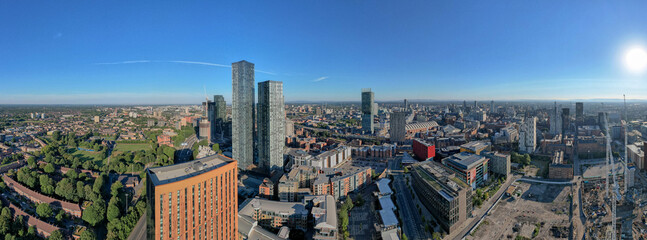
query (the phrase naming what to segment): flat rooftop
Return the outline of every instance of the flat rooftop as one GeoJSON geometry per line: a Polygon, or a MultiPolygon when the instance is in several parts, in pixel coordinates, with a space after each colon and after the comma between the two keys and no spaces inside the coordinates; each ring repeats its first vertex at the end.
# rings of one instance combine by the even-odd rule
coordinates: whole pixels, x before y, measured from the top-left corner
{"type": "Polygon", "coordinates": [[[482,149],[487,147],[488,146],[490,145],[485,142],[481,141],[472,141],[474,142],[469,142],[462,145],[460,147],[472,150],[482,149]]]}
{"type": "Polygon", "coordinates": [[[148,170],[150,177],[150,179],[155,186],[166,184],[190,178],[223,166],[233,161],[234,160],[221,155],[214,155],[183,163],[161,167],[149,168],[148,170]]]}
{"type": "Polygon", "coordinates": [[[467,170],[475,167],[479,164],[480,164],[487,159],[486,158],[472,153],[466,152],[461,152],[448,157],[444,159],[443,158],[443,162],[447,161],[452,164],[467,170]]]}

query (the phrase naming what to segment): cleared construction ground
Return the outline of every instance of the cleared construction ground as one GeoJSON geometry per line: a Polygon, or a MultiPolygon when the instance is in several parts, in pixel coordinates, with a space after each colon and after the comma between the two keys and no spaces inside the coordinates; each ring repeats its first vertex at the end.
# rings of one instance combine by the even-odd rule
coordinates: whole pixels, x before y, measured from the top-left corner
{"type": "Polygon", "coordinates": [[[550,184],[517,182],[509,188],[516,188],[507,192],[490,214],[484,220],[478,228],[472,235],[467,237],[467,239],[521,239],[525,238],[530,239],[564,239],[568,238],[570,224],[569,219],[571,186],[567,185],[554,185],[550,184]]]}

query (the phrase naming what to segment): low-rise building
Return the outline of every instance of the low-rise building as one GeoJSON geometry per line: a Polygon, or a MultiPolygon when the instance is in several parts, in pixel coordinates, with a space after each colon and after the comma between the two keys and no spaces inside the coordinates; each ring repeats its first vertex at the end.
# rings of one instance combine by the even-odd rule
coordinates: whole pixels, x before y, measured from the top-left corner
{"type": "Polygon", "coordinates": [[[329,195],[321,196],[323,199],[324,197],[323,201],[318,201],[315,205],[311,210],[314,221],[314,228],[315,232],[313,238],[315,240],[336,240],[338,236],[338,231],[336,202],[333,196],[329,195]]]}
{"type": "Polygon", "coordinates": [[[553,179],[573,179],[574,172],[572,164],[567,164],[564,159],[564,152],[560,151],[556,151],[553,156],[551,163],[549,166],[549,171],[548,178],[553,179]]]}
{"type": "Polygon", "coordinates": [[[460,146],[460,151],[463,152],[468,152],[479,155],[482,151],[489,151],[491,150],[491,146],[489,142],[481,141],[472,141],[474,142],[469,142],[460,146]]]}
{"type": "Polygon", "coordinates": [[[258,225],[268,229],[278,230],[284,226],[299,229],[306,231],[307,230],[308,212],[304,204],[300,202],[287,202],[275,201],[258,198],[249,198],[239,206],[239,215],[251,217],[253,220],[258,222],[258,225]]]}
{"type": "Polygon", "coordinates": [[[33,202],[38,203],[46,203],[50,204],[53,208],[59,208],[71,215],[80,218],[82,215],[82,211],[81,207],[77,204],[55,199],[41,194],[26,187],[9,177],[4,174],[2,176],[3,181],[7,186],[20,195],[29,199],[33,202]]]}

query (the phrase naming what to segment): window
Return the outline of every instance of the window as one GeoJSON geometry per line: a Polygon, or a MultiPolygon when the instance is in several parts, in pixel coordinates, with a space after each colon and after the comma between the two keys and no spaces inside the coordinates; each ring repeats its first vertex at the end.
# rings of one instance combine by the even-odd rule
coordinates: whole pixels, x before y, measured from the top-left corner
{"type": "Polygon", "coordinates": [[[180,229],[179,224],[180,226],[180,190],[177,190],[177,201],[176,205],[177,219],[177,230],[178,240],[180,237],[180,229]]]}
{"type": "Polygon", "coordinates": [[[170,220],[172,216],[172,193],[169,193],[168,196],[169,201],[168,206],[169,206],[168,210],[169,218],[169,230],[168,235],[169,233],[169,239],[171,239],[172,235],[172,229],[171,231],[172,225],[171,220],[170,220]]]}
{"type": "Polygon", "coordinates": [[[164,195],[160,195],[159,202],[160,200],[160,207],[159,205],[160,211],[159,210],[160,216],[160,240],[163,240],[164,235],[163,228],[163,218],[164,220],[163,203],[164,195]]]}

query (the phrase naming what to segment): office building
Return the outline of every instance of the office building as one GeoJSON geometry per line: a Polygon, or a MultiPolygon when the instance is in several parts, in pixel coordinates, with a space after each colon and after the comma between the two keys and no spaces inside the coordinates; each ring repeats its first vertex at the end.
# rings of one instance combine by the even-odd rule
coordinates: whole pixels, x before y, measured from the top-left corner
{"type": "Polygon", "coordinates": [[[147,178],[146,182],[147,218],[147,239],[151,240],[198,239],[238,239],[237,170],[237,161],[221,155],[214,155],[205,158],[169,166],[150,168],[146,170],[147,178]]]}
{"type": "Polygon", "coordinates": [[[404,104],[405,112],[409,107],[407,99],[404,99],[404,104]]]}
{"type": "Polygon", "coordinates": [[[361,106],[362,118],[362,129],[365,133],[370,134],[374,134],[374,118],[376,114],[376,108],[374,102],[374,94],[369,87],[362,90],[362,102],[361,106]]]}
{"type": "Polygon", "coordinates": [[[449,233],[453,233],[461,229],[461,225],[467,218],[471,217],[473,208],[472,201],[472,189],[464,182],[456,177],[456,174],[452,172],[445,167],[438,163],[433,161],[414,164],[412,173],[413,183],[413,188],[416,192],[423,206],[427,208],[444,230],[449,233]]]}
{"type": "Polygon", "coordinates": [[[578,125],[583,123],[583,117],[584,119],[583,110],[583,103],[581,102],[576,102],[576,121],[578,124],[578,125]]]}
{"type": "Polygon", "coordinates": [[[490,111],[492,113],[496,112],[495,111],[495,107],[493,99],[491,102],[490,111]]]}
{"type": "Polygon", "coordinates": [[[467,152],[460,152],[462,153],[455,154],[449,157],[442,159],[442,163],[455,173],[458,178],[469,185],[474,189],[483,184],[487,181],[489,174],[489,159],[483,156],[482,156],[467,152]]]}
{"type": "Polygon", "coordinates": [[[393,112],[390,117],[390,138],[391,142],[401,142],[405,140],[406,134],[406,116],[407,116],[406,112],[393,112]]]}
{"type": "Polygon", "coordinates": [[[255,113],[254,108],[255,104],[254,91],[254,64],[243,60],[238,62],[232,63],[232,149],[232,157],[237,160],[241,169],[246,169],[254,163],[254,133],[255,113]]]}
{"type": "Polygon", "coordinates": [[[537,127],[536,129],[537,117],[529,117],[521,124],[519,134],[519,151],[526,153],[534,153],[536,149],[536,133],[537,127]]]}
{"type": "Polygon", "coordinates": [[[276,170],[283,170],[284,163],[283,159],[283,149],[285,145],[285,116],[283,92],[283,83],[278,81],[265,81],[258,83],[258,102],[257,123],[259,167],[269,172],[276,170]]]}
{"type": "Polygon", "coordinates": [[[481,155],[490,159],[489,164],[490,168],[490,172],[498,175],[507,178],[510,173],[511,169],[511,157],[509,154],[505,154],[497,152],[482,151],[481,155]]]}

